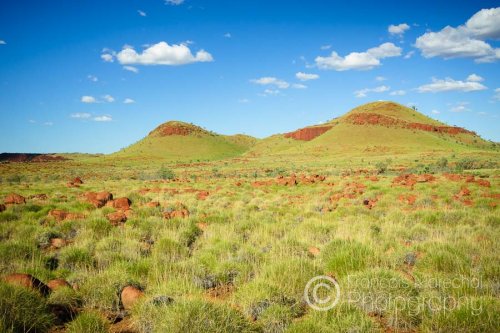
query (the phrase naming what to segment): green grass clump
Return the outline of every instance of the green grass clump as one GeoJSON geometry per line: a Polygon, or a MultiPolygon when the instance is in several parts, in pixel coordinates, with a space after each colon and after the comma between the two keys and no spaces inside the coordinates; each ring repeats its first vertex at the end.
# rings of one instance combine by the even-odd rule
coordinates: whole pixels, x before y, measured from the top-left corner
{"type": "Polygon", "coordinates": [[[455,308],[442,309],[439,313],[432,317],[427,318],[422,324],[422,332],[436,332],[443,333],[447,332],[464,333],[472,332],[483,333],[498,332],[498,326],[500,322],[500,303],[498,299],[488,298],[470,298],[463,304],[459,305],[455,308]]]}
{"type": "Polygon", "coordinates": [[[343,304],[339,304],[331,310],[325,311],[312,311],[300,320],[291,324],[286,331],[288,333],[304,333],[317,332],[328,333],[347,332],[368,333],[377,332],[376,326],[369,316],[358,309],[354,307],[343,304]]]}
{"type": "Polygon", "coordinates": [[[47,332],[49,328],[53,325],[55,318],[51,313],[44,298],[39,293],[20,287],[13,286],[0,282],[0,329],[4,332],[10,332],[14,333],[21,332],[47,332]]]}
{"type": "Polygon", "coordinates": [[[108,333],[109,323],[103,317],[102,315],[95,312],[84,312],[79,315],[71,322],[67,326],[67,333],[108,333]]]}
{"type": "Polygon", "coordinates": [[[373,255],[371,250],[363,244],[358,241],[337,239],[328,244],[323,251],[322,258],[327,270],[335,275],[342,276],[361,270],[367,267],[369,263],[373,260],[373,255]]]}
{"type": "Polygon", "coordinates": [[[257,332],[256,328],[239,313],[230,307],[223,305],[194,299],[196,300],[176,300],[171,304],[164,304],[156,305],[152,302],[144,302],[136,311],[134,318],[140,331],[146,331],[155,333],[168,332],[174,333],[217,332],[224,332],[228,333],[237,332],[257,332]]]}

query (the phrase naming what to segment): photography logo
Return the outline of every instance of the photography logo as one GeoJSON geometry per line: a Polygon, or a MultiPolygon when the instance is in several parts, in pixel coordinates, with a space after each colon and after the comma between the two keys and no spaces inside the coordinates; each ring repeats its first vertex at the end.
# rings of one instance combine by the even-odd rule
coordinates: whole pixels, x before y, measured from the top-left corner
{"type": "Polygon", "coordinates": [[[308,305],[315,310],[320,311],[327,311],[331,309],[336,306],[340,299],[340,287],[336,280],[329,276],[322,275],[320,276],[316,276],[309,280],[305,287],[304,292],[304,298],[308,305]]]}

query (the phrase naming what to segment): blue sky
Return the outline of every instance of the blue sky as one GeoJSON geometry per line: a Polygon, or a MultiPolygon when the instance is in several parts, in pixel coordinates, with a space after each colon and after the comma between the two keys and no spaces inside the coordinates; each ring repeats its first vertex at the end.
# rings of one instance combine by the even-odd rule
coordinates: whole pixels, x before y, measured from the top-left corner
{"type": "Polygon", "coordinates": [[[340,115],[360,104],[375,100],[393,100],[406,105],[415,104],[420,111],[439,120],[476,131],[486,139],[500,141],[500,9],[497,1],[350,1],[211,1],[193,0],[25,1],[3,0],[0,8],[0,152],[113,152],[138,140],[159,124],[169,120],[184,120],[223,134],[246,133],[260,138],[324,121],[340,115]]]}

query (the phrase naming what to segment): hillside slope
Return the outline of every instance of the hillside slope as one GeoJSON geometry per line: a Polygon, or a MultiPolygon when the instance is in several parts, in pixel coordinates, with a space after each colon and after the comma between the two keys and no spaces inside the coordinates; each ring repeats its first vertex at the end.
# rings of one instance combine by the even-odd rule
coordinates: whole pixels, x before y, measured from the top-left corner
{"type": "Polygon", "coordinates": [[[262,140],[247,153],[252,156],[257,156],[279,154],[302,154],[313,153],[317,156],[344,153],[372,153],[377,154],[434,151],[456,151],[472,149],[488,149],[492,147],[492,143],[484,140],[475,133],[462,128],[447,125],[424,115],[412,109],[393,102],[384,101],[365,104],[350,111],[342,116],[320,125],[309,126],[292,132],[273,136],[262,140]]]}
{"type": "Polygon", "coordinates": [[[257,139],[249,136],[239,134],[231,136],[220,135],[206,130],[198,126],[178,121],[170,121],[160,125],[152,131],[144,138],[128,147],[121,150],[113,155],[114,157],[131,158],[156,158],[174,161],[197,161],[214,160],[233,157],[240,155],[254,145],[257,139]]]}

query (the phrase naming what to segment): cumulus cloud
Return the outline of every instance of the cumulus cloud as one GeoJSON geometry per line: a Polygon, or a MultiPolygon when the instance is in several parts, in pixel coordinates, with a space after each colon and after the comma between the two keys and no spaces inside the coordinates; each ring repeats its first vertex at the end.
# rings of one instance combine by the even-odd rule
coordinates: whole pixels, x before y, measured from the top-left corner
{"type": "Polygon", "coordinates": [[[406,54],[404,57],[404,59],[410,59],[413,55],[415,52],[416,51],[411,50],[413,51],[410,51],[407,53],[406,54]]]}
{"type": "Polygon", "coordinates": [[[380,93],[385,92],[390,90],[390,87],[384,85],[373,88],[367,88],[355,91],[355,93],[354,91],[355,97],[360,98],[367,97],[367,94],[371,92],[378,93],[380,93]]]}
{"type": "Polygon", "coordinates": [[[74,113],[70,115],[71,118],[80,119],[87,119],[91,117],[91,114],[89,113],[74,113]]]}
{"type": "Polygon", "coordinates": [[[180,5],[186,0],[165,0],[165,4],[172,5],[180,5]]]}
{"type": "Polygon", "coordinates": [[[265,89],[263,93],[259,95],[263,96],[280,95],[281,91],[278,89],[265,89]]]}
{"type": "Polygon", "coordinates": [[[474,74],[469,75],[466,80],[469,81],[475,82],[479,82],[484,81],[484,80],[485,79],[480,76],[473,73],[474,74]]]}
{"type": "Polygon", "coordinates": [[[484,9],[481,10],[475,14],[466,22],[466,26],[469,31],[475,36],[479,38],[483,38],[500,39],[500,7],[496,7],[498,8],[484,9]]]}
{"type": "Polygon", "coordinates": [[[377,47],[371,48],[364,52],[352,52],[344,57],[338,55],[337,52],[333,51],[330,56],[326,57],[317,56],[315,60],[317,66],[321,69],[341,71],[350,70],[369,70],[381,65],[380,59],[392,57],[400,56],[402,49],[391,43],[384,43],[377,47]]]}
{"type": "Polygon", "coordinates": [[[81,98],[81,102],[84,103],[97,103],[97,100],[92,96],[82,96],[81,98]]]}
{"type": "Polygon", "coordinates": [[[123,102],[125,104],[131,104],[135,103],[135,100],[134,100],[130,98],[125,98],[123,102]]]}
{"type": "Polygon", "coordinates": [[[500,6],[499,8],[483,9],[475,14],[463,25],[456,27],[447,26],[438,32],[428,32],[417,38],[415,45],[421,52],[424,57],[429,58],[440,56],[445,59],[458,58],[473,58],[477,63],[486,62],[493,62],[500,59],[500,48],[494,48],[484,40],[489,39],[500,39],[500,6]]]}
{"type": "Polygon", "coordinates": [[[493,97],[494,100],[499,101],[500,101],[500,88],[497,88],[493,91],[495,91],[495,93],[493,97]]]}
{"type": "Polygon", "coordinates": [[[452,112],[458,113],[461,112],[470,111],[470,109],[468,107],[469,103],[467,102],[459,102],[455,104],[450,108],[451,113],[452,112]]]}
{"type": "Polygon", "coordinates": [[[123,66],[123,69],[137,74],[139,71],[139,69],[133,66],[123,66]]]}
{"type": "Polygon", "coordinates": [[[87,76],[88,80],[89,80],[93,82],[97,82],[98,80],[99,79],[95,76],[93,75],[89,75],[87,76]]]}
{"type": "Polygon", "coordinates": [[[467,92],[483,90],[487,89],[487,87],[477,81],[469,80],[472,75],[464,81],[459,80],[455,80],[451,78],[439,79],[433,78],[431,83],[423,85],[417,88],[417,92],[424,93],[431,92],[431,93],[451,91],[458,91],[467,92]]]}
{"type": "Polygon", "coordinates": [[[312,74],[301,72],[297,72],[296,74],[296,78],[300,80],[300,81],[304,81],[313,80],[319,79],[319,75],[317,74],[312,74]]]}
{"type": "Polygon", "coordinates": [[[116,56],[117,60],[123,65],[170,65],[172,66],[188,64],[198,62],[210,62],[214,60],[211,54],[203,50],[199,50],[194,56],[187,44],[174,44],[170,45],[166,42],[162,41],[147,48],[139,53],[133,48],[129,46],[124,47],[116,56]]]}
{"type": "Polygon", "coordinates": [[[377,81],[381,82],[386,80],[388,79],[382,76],[378,76],[374,79],[377,81]]]}
{"type": "Polygon", "coordinates": [[[322,50],[327,50],[331,48],[333,46],[329,44],[327,45],[323,45],[319,48],[322,50]]]}
{"type": "Polygon", "coordinates": [[[6,45],[7,44],[4,40],[0,40],[0,45],[6,45]]]}
{"type": "Polygon", "coordinates": [[[148,15],[144,12],[145,11],[139,10],[137,11],[140,16],[145,17],[148,15]]]}
{"type": "Polygon", "coordinates": [[[397,25],[393,25],[391,24],[388,28],[388,32],[392,35],[397,35],[402,36],[405,32],[406,31],[410,29],[410,27],[409,25],[405,23],[402,23],[397,25]]]}
{"type": "Polygon", "coordinates": [[[103,97],[104,101],[109,102],[107,103],[111,103],[115,101],[114,97],[108,94],[109,95],[104,95],[103,97]]]}
{"type": "Polygon", "coordinates": [[[256,84],[263,85],[273,85],[281,89],[287,89],[290,85],[289,83],[283,80],[279,79],[275,77],[262,77],[258,79],[252,79],[251,82],[256,84]]]}
{"type": "Polygon", "coordinates": [[[112,121],[112,117],[108,115],[103,115],[101,116],[97,116],[93,118],[94,121],[99,122],[107,122],[112,121]]]}
{"type": "Polygon", "coordinates": [[[114,62],[114,56],[112,54],[108,53],[105,53],[101,54],[101,59],[106,62],[114,62]]]}
{"type": "Polygon", "coordinates": [[[402,96],[406,94],[406,91],[404,90],[397,90],[390,92],[390,95],[395,96],[402,96]]]}
{"type": "Polygon", "coordinates": [[[299,89],[306,89],[307,87],[306,85],[298,83],[296,83],[292,85],[292,88],[299,89]]]}

